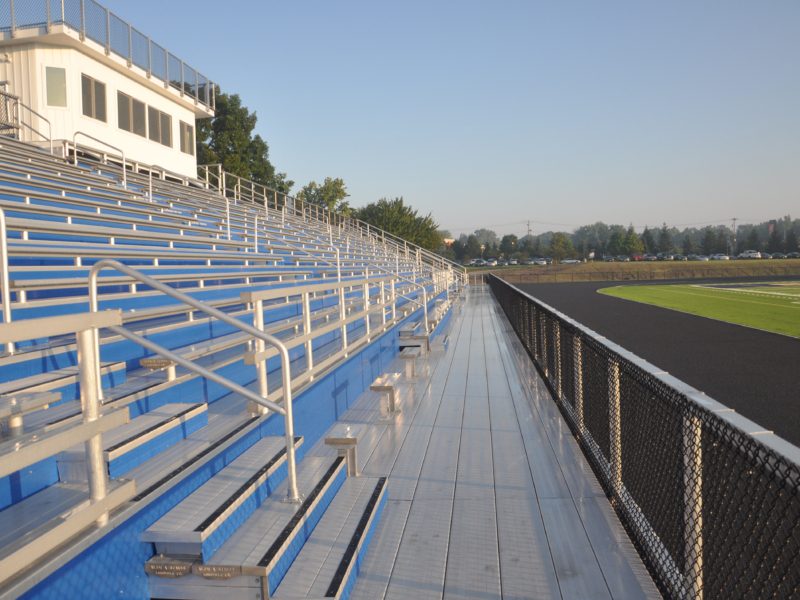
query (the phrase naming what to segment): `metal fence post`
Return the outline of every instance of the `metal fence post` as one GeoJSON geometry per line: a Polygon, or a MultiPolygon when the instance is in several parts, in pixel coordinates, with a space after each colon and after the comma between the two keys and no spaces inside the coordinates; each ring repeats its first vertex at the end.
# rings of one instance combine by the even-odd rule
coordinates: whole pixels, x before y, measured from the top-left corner
{"type": "Polygon", "coordinates": [[[392,307],[392,320],[395,321],[396,319],[397,300],[396,287],[396,280],[392,279],[390,284],[390,288],[392,307]]]}
{"type": "Polygon", "coordinates": [[[703,600],[703,539],[702,535],[703,519],[702,474],[702,430],[700,418],[690,413],[683,418],[683,453],[684,479],[685,565],[685,576],[687,597],[697,600],[703,600]]]}
{"type": "Polygon", "coordinates": [[[583,435],[584,431],[583,383],[582,354],[582,340],[576,333],[573,337],[574,373],[574,398],[577,426],[580,434],[583,435]]]}
{"type": "Polygon", "coordinates": [[[79,36],[81,41],[85,41],[86,31],[85,6],[85,0],[80,0],[80,29],[79,36]]]}
{"type": "MultiPolygon", "coordinates": [[[[98,329],[94,328],[76,332],[81,403],[84,423],[90,423],[99,420],[100,404],[100,399],[97,391],[99,387],[100,373],[98,367],[99,361],[96,355],[95,338],[98,329]]],[[[102,442],[102,434],[98,433],[85,442],[86,461],[91,503],[96,503],[104,499],[107,494],[108,481],[102,442]]],[[[104,512],[96,521],[98,525],[103,526],[108,522],[108,513],[104,512]]]]}
{"type": "Polygon", "coordinates": [[[106,36],[105,51],[106,55],[110,54],[111,49],[110,18],[110,11],[107,9],[105,9],[106,23],[106,36]]]}
{"type": "Polygon", "coordinates": [[[560,325],[558,322],[554,321],[553,326],[554,372],[556,393],[558,402],[562,403],[562,383],[561,360],[560,325]]]}
{"type": "Polygon", "coordinates": [[[619,363],[610,356],[608,362],[608,391],[609,413],[610,457],[610,478],[614,494],[618,500],[621,491],[622,479],[622,463],[620,397],[620,386],[619,363]]]}

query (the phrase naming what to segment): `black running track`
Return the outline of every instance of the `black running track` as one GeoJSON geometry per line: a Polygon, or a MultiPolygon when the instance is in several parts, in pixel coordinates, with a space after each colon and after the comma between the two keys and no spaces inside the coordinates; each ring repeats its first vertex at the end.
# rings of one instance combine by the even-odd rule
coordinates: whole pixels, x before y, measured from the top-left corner
{"type": "Polygon", "coordinates": [[[800,445],[800,340],[625,300],[597,293],[598,289],[620,284],[608,282],[539,284],[519,285],[525,291],[694,387],[796,445],[800,445]]]}

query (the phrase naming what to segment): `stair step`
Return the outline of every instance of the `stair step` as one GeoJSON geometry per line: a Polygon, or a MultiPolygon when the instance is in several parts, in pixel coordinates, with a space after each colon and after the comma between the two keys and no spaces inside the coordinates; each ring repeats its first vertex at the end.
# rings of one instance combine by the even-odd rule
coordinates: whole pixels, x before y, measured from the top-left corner
{"type": "Polygon", "coordinates": [[[355,581],[363,555],[366,551],[374,528],[380,517],[387,496],[386,478],[359,477],[349,479],[344,485],[303,549],[297,557],[273,596],[277,600],[293,600],[303,598],[342,598],[347,596],[355,581]]]}
{"type": "MultiPolygon", "coordinates": [[[[0,396],[12,396],[16,394],[60,390],[65,399],[78,398],[78,384],[79,374],[77,365],[63,368],[36,374],[0,383],[0,396]]],[[[107,362],[101,364],[101,372],[104,387],[109,387],[120,383],[125,380],[125,362],[107,362]]]]}
{"type": "MultiPolygon", "coordinates": [[[[216,551],[263,502],[274,490],[278,482],[286,476],[286,450],[284,437],[268,437],[260,440],[161,518],[142,534],[142,540],[154,543],[159,554],[208,560],[216,551]]],[[[296,438],[295,447],[302,445],[302,438],[296,438]]]]}
{"type": "MultiPolygon", "coordinates": [[[[119,477],[195,431],[206,425],[208,420],[206,403],[175,403],[166,405],[136,418],[124,425],[103,436],[104,453],[110,477],[119,477]]],[[[76,446],[62,453],[58,458],[59,475],[62,481],[79,482],[86,480],[84,450],[83,446],[76,446]]]]}
{"type": "Polygon", "coordinates": [[[299,505],[284,502],[287,486],[285,481],[272,495],[216,553],[211,560],[201,563],[192,559],[176,560],[171,557],[154,557],[147,565],[151,597],[165,598],[241,598],[268,597],[276,588],[331,503],[346,478],[346,466],[342,457],[306,457],[298,470],[298,487],[304,501],[299,505]]]}

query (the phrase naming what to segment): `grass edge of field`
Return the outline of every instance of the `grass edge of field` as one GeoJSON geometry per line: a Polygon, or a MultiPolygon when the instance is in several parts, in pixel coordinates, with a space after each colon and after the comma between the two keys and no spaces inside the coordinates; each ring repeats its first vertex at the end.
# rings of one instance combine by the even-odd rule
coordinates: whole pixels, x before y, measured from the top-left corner
{"type": "Polygon", "coordinates": [[[800,340],[800,334],[794,335],[790,333],[768,329],[749,324],[732,321],[699,313],[663,305],[658,303],[646,300],[633,299],[609,292],[616,289],[639,287],[656,287],[661,285],[674,286],[681,286],[696,285],[692,283],[680,284],[673,283],[667,284],[655,284],[632,284],[614,285],[607,287],[597,289],[595,292],[625,301],[652,306],[659,308],[728,324],[744,327],[751,329],[785,337],[796,340],[800,340]]]}

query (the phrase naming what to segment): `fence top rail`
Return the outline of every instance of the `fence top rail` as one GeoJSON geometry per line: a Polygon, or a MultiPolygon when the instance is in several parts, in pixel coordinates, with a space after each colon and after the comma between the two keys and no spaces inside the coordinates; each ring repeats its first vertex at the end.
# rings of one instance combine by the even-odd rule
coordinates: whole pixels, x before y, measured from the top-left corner
{"type": "Polygon", "coordinates": [[[702,411],[712,414],[736,429],[784,457],[788,461],[800,466],[800,448],[738,413],[734,410],[668,373],[582,324],[514,285],[493,274],[487,276],[506,286],[518,295],[537,305],[572,327],[583,336],[591,339],[605,348],[620,359],[626,361],[677,392],[702,411]]]}
{"type": "Polygon", "coordinates": [[[27,319],[0,324],[0,343],[16,342],[34,339],[68,334],[89,329],[108,327],[122,324],[122,312],[118,310],[105,310],[100,312],[94,312],[27,319]]]}

